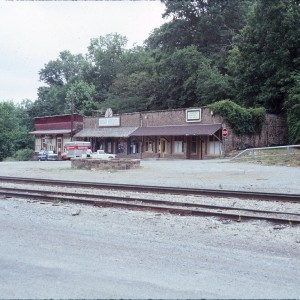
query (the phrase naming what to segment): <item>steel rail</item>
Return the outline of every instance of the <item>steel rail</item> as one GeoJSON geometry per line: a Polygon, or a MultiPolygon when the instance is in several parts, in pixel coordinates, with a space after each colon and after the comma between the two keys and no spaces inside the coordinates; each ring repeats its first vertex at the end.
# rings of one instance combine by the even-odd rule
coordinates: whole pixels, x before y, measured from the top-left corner
{"type": "Polygon", "coordinates": [[[130,209],[148,210],[166,212],[183,215],[204,216],[215,216],[223,218],[227,218],[239,221],[254,219],[272,221],[270,222],[279,223],[300,224],[300,214],[292,213],[279,212],[248,209],[206,205],[191,203],[187,203],[179,202],[137,198],[129,198],[117,196],[113,196],[89,194],[73,193],[50,191],[43,191],[9,188],[0,188],[0,196],[8,198],[34,199],[51,202],[70,202],[105,207],[120,207],[130,209]],[[214,211],[217,210],[237,211],[235,213],[219,211],[214,211]]]}
{"type": "Polygon", "coordinates": [[[259,192],[239,191],[231,190],[203,189],[191,188],[169,187],[142,185],[119,184],[103,183],[92,182],[72,181],[46,179],[0,176],[0,182],[9,182],[27,184],[35,184],[64,186],[75,187],[99,189],[105,189],[140,192],[159,193],[169,193],[183,195],[191,195],[233,198],[248,199],[271,201],[292,202],[300,202],[300,194],[293,194],[271,193],[259,192]]]}
{"type": "Polygon", "coordinates": [[[296,213],[283,212],[264,210],[253,209],[234,207],[216,205],[212,205],[195,203],[175,201],[164,200],[160,200],[144,198],[136,198],[125,196],[120,196],[102,195],[96,194],[78,193],[62,191],[43,191],[27,189],[11,188],[4,188],[0,187],[0,195],[8,196],[13,195],[25,194],[46,196],[67,197],[76,197],[82,199],[95,199],[114,200],[126,202],[142,202],[148,204],[157,204],[173,206],[180,206],[192,208],[203,208],[219,210],[237,210],[245,212],[260,213],[264,213],[268,214],[273,213],[284,215],[288,215],[300,217],[300,214],[296,213]]]}

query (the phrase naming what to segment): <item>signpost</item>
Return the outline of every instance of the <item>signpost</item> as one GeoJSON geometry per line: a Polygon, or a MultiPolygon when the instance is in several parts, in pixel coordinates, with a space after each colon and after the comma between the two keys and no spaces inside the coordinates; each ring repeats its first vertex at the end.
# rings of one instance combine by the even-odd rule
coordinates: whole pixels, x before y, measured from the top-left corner
{"type": "MultiPolygon", "coordinates": [[[[225,138],[228,136],[228,130],[225,128],[223,128],[222,131],[222,136],[225,138]]],[[[223,139],[223,147],[224,151],[223,156],[225,157],[226,152],[226,148],[225,141],[226,139],[223,139]]]]}

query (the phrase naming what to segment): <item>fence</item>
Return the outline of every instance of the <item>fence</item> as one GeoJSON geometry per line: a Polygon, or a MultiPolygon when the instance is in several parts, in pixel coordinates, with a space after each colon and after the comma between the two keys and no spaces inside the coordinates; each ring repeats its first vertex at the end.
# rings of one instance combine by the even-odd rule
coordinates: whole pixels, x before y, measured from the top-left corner
{"type": "Polygon", "coordinates": [[[253,157],[253,158],[270,156],[295,155],[300,155],[300,145],[288,145],[286,146],[265,147],[259,148],[249,148],[244,150],[237,155],[232,158],[231,160],[243,158],[246,156],[249,158],[253,157]]]}

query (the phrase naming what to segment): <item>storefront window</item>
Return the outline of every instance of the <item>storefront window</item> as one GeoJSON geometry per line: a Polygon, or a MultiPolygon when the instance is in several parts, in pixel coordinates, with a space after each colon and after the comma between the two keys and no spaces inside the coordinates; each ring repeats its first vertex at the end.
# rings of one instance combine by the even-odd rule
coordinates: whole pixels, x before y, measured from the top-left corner
{"type": "Polygon", "coordinates": [[[184,142],[182,138],[180,137],[176,137],[174,140],[173,145],[173,149],[174,153],[183,153],[184,151],[184,142]]]}
{"type": "Polygon", "coordinates": [[[153,142],[150,138],[146,138],[145,143],[145,151],[148,152],[153,152],[153,142]]]}

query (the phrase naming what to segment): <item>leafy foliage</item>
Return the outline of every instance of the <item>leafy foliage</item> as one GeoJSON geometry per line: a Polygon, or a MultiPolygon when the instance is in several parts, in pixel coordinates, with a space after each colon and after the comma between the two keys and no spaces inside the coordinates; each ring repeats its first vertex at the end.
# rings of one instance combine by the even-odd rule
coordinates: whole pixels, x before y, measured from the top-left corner
{"type": "Polygon", "coordinates": [[[79,80],[69,85],[67,94],[66,95],[66,104],[65,113],[72,113],[71,106],[72,101],[73,99],[76,110],[72,111],[85,115],[92,115],[92,111],[97,109],[97,106],[93,99],[95,92],[95,87],[93,84],[89,84],[81,80],[79,80]]]}
{"type": "Polygon", "coordinates": [[[235,40],[236,47],[230,59],[230,68],[235,79],[237,96],[237,100],[241,103],[247,106],[253,106],[258,105],[263,106],[270,112],[278,113],[282,111],[287,100],[289,90],[292,86],[292,75],[295,70],[299,70],[300,64],[299,54],[300,44],[300,9],[299,2],[287,0],[275,0],[271,1],[257,0],[249,14],[248,24],[242,30],[235,40]]]}
{"type": "Polygon", "coordinates": [[[288,116],[288,121],[289,137],[289,141],[291,144],[295,144],[300,143],[300,103],[295,105],[289,109],[288,116]]]}
{"type": "Polygon", "coordinates": [[[207,106],[215,113],[220,115],[227,121],[237,134],[251,134],[260,132],[264,121],[266,112],[264,108],[253,108],[247,109],[229,100],[222,100],[209,105],[207,106]]]}
{"type": "Polygon", "coordinates": [[[17,161],[29,161],[33,159],[34,155],[34,151],[31,149],[25,148],[27,149],[23,149],[17,150],[13,156],[13,158],[17,161]]]}
{"type": "Polygon", "coordinates": [[[33,147],[33,139],[28,137],[28,127],[21,123],[25,120],[17,116],[20,116],[20,109],[15,107],[12,102],[2,102],[0,105],[0,133],[1,131],[0,140],[0,161],[7,157],[12,155],[15,151],[27,147],[33,147]]]}
{"type": "Polygon", "coordinates": [[[86,62],[84,58],[81,54],[77,55],[73,55],[68,51],[61,51],[57,60],[48,62],[44,67],[44,68],[39,71],[40,80],[51,86],[62,86],[67,83],[72,81],[74,78],[81,77],[84,69],[86,65],[86,62]]]}
{"type": "Polygon", "coordinates": [[[235,35],[245,24],[245,18],[248,6],[253,1],[245,0],[232,0],[228,1],[220,0],[197,0],[191,1],[169,0],[161,0],[166,6],[166,10],[163,16],[174,18],[170,22],[165,24],[158,29],[154,31],[147,41],[147,46],[153,49],[160,48],[167,50],[182,49],[191,45],[195,45],[199,51],[208,57],[214,59],[216,64],[221,66],[226,56],[227,51],[231,48],[232,39],[235,35]]]}

